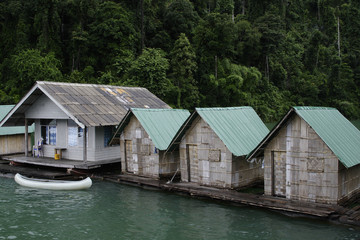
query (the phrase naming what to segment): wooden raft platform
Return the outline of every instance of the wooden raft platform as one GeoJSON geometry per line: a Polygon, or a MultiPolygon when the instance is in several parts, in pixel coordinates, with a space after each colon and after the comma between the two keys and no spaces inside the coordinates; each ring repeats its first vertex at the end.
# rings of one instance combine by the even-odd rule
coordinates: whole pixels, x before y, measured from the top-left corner
{"type": "Polygon", "coordinates": [[[179,182],[169,183],[159,180],[127,174],[121,174],[119,175],[113,175],[101,176],[102,179],[114,182],[128,183],[134,185],[152,187],[168,191],[187,194],[193,197],[206,198],[234,203],[280,211],[292,214],[296,214],[317,217],[352,225],[360,226],[360,206],[355,209],[348,209],[340,206],[315,203],[308,203],[270,196],[259,195],[239,192],[235,190],[223,189],[197,185],[199,184],[188,182],[179,182]]]}
{"type": "Polygon", "coordinates": [[[21,163],[42,166],[59,168],[74,169],[95,169],[107,164],[118,163],[120,162],[120,159],[116,159],[96,161],[85,161],[87,162],[81,161],[69,160],[65,159],[55,160],[54,158],[40,157],[25,157],[23,153],[22,155],[16,155],[2,156],[2,159],[11,162],[21,163]]]}
{"type": "Polygon", "coordinates": [[[26,176],[38,178],[55,179],[66,179],[71,177],[71,174],[67,172],[67,171],[63,169],[49,168],[43,169],[45,168],[37,168],[33,166],[25,165],[13,165],[8,163],[10,162],[1,160],[0,163],[0,172],[3,174],[9,174],[13,175],[17,173],[18,173],[22,174],[26,176]]]}

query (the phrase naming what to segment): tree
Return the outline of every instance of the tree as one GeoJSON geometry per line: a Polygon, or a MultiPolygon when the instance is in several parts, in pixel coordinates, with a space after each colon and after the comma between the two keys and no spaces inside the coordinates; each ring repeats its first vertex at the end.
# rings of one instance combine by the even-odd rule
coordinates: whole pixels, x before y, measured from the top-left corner
{"type": "Polygon", "coordinates": [[[171,72],[170,76],[174,84],[177,88],[177,98],[176,107],[180,108],[193,109],[199,104],[199,92],[197,87],[197,83],[194,77],[197,69],[196,56],[188,39],[184,33],[181,33],[178,39],[175,43],[174,47],[170,54],[171,58],[170,64],[171,72]]]}
{"type": "Polygon", "coordinates": [[[164,25],[167,31],[173,39],[177,39],[181,33],[187,34],[185,35],[189,37],[192,31],[199,19],[198,14],[194,10],[192,3],[188,0],[173,0],[167,7],[165,11],[164,18],[164,25]]]}
{"type": "Polygon", "coordinates": [[[44,52],[49,52],[51,51],[61,56],[61,51],[59,41],[60,43],[60,36],[59,36],[61,25],[61,21],[58,12],[58,2],[55,0],[36,0],[34,6],[36,10],[36,13],[34,17],[34,29],[36,30],[37,38],[37,49],[44,52]]]}
{"type": "Polygon", "coordinates": [[[119,84],[123,84],[133,86],[137,86],[144,87],[159,97],[164,98],[173,86],[169,80],[166,74],[169,68],[169,62],[167,58],[165,58],[165,53],[159,49],[145,48],[140,56],[134,61],[123,79],[119,84]]]}
{"type": "Polygon", "coordinates": [[[61,66],[60,61],[56,59],[54,53],[50,53],[42,55],[40,51],[35,49],[28,49],[30,50],[25,50],[16,55],[12,57],[11,73],[12,79],[8,82],[7,87],[9,94],[13,95],[15,101],[18,101],[33,85],[36,81],[62,81],[63,77],[61,72],[59,69],[61,66]]]}
{"type": "Polygon", "coordinates": [[[99,5],[99,6],[96,10],[96,17],[94,22],[89,25],[89,39],[91,43],[90,47],[94,48],[89,52],[96,61],[95,68],[97,71],[102,70],[106,70],[106,67],[110,65],[114,62],[114,58],[118,55],[118,53],[127,49],[135,50],[135,41],[138,37],[132,22],[133,15],[125,9],[121,4],[110,1],[105,1],[99,5]]]}

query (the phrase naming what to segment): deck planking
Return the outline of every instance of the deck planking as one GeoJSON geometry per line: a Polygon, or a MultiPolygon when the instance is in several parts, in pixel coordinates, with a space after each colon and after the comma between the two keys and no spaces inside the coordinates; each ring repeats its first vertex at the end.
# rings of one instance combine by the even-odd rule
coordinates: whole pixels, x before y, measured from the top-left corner
{"type": "Polygon", "coordinates": [[[42,157],[27,157],[23,155],[10,155],[8,156],[3,156],[2,159],[11,162],[21,163],[25,164],[29,164],[39,166],[53,167],[57,168],[76,169],[95,169],[107,164],[119,163],[120,159],[103,160],[97,161],[83,161],[69,160],[65,159],[55,160],[54,158],[42,157]]]}

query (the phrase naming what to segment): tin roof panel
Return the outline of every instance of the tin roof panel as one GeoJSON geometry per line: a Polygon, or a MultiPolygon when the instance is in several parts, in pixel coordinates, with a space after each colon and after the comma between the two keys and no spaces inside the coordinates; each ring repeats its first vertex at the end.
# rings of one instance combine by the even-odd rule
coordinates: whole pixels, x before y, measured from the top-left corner
{"type": "Polygon", "coordinates": [[[228,108],[196,108],[196,112],[204,119],[232,153],[236,156],[241,156],[249,154],[260,142],[268,133],[268,129],[256,113],[252,107],[230,107],[228,108]]]}
{"type": "Polygon", "coordinates": [[[335,108],[315,107],[294,107],[295,112],[310,125],[319,136],[338,158],[347,168],[354,166],[360,163],[360,131],[335,108]]]}

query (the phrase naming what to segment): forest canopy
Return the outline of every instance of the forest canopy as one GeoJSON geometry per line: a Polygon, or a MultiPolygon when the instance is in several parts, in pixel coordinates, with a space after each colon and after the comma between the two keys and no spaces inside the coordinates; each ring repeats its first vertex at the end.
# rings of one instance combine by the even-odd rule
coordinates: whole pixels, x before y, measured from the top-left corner
{"type": "Polygon", "coordinates": [[[292,106],[298,105],[335,107],[350,119],[360,119],[360,2],[348,0],[157,0],[128,0],[116,1],[94,0],[2,0],[0,4],[0,104],[16,104],[37,81],[54,81],[105,84],[146,87],[173,107],[192,110],[196,107],[252,106],[265,122],[277,121],[292,106]]]}

